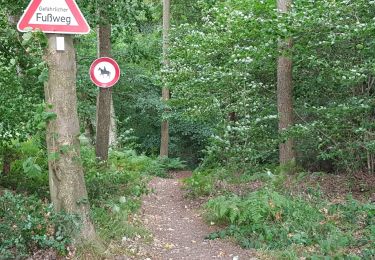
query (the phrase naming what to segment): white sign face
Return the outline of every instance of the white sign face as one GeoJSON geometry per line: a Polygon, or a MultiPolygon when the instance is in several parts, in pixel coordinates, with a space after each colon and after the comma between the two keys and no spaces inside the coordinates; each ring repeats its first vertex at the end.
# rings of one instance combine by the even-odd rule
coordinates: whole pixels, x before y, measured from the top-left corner
{"type": "Polygon", "coordinates": [[[104,84],[107,84],[113,81],[116,76],[116,70],[114,66],[111,63],[104,61],[99,63],[94,67],[94,77],[100,82],[104,84]]]}
{"type": "Polygon", "coordinates": [[[30,21],[31,24],[39,24],[60,25],[64,25],[77,26],[78,24],[76,20],[69,7],[65,1],[43,0],[38,7],[36,11],[31,18],[30,21]]]}

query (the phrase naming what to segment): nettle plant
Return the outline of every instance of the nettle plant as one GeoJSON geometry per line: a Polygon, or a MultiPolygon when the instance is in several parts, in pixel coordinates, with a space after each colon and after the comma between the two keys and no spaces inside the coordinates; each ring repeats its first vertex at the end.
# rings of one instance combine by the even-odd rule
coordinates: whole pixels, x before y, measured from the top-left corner
{"type": "Polygon", "coordinates": [[[203,8],[202,24],[184,24],[174,30],[173,36],[170,68],[165,72],[172,85],[174,99],[172,103],[178,111],[213,128],[216,134],[212,137],[207,149],[208,159],[225,164],[236,162],[236,158],[244,158],[252,164],[276,162],[277,158],[277,143],[290,136],[295,139],[299,162],[311,170],[321,170],[321,161],[331,164],[333,170],[355,171],[374,168],[373,100],[374,90],[374,41],[370,40],[375,31],[372,14],[375,10],[375,1],[299,1],[294,4],[290,15],[279,15],[275,9],[275,1],[249,1],[229,0],[206,4],[198,2],[203,8]],[[276,87],[276,65],[279,39],[292,38],[293,47],[289,54],[293,59],[294,103],[296,127],[279,136],[277,130],[276,87]],[[352,163],[355,167],[348,168],[352,163]]]}

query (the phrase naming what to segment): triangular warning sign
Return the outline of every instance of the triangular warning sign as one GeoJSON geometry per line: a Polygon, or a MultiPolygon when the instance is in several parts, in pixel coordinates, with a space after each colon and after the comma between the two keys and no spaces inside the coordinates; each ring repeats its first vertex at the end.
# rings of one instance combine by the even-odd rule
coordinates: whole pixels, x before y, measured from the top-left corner
{"type": "Polygon", "coordinates": [[[33,30],[38,29],[46,33],[76,34],[86,34],[90,32],[90,28],[74,0],[32,0],[20,20],[17,26],[18,30],[22,32],[28,31],[28,28],[32,28],[33,30]]]}

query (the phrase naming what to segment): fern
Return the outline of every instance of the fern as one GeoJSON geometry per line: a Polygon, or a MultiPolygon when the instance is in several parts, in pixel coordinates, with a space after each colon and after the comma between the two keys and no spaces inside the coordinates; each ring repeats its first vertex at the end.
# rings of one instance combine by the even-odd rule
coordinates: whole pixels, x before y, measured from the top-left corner
{"type": "Polygon", "coordinates": [[[328,209],[326,201],[308,202],[300,197],[293,197],[281,194],[269,188],[265,188],[248,194],[245,198],[234,195],[219,196],[205,204],[209,214],[213,221],[229,224],[227,229],[210,234],[209,238],[214,239],[229,235],[235,237],[241,245],[247,248],[265,248],[273,250],[283,250],[291,246],[311,246],[317,249],[319,254],[328,255],[334,255],[341,252],[343,248],[364,245],[363,254],[367,256],[373,254],[371,242],[374,236],[374,206],[361,204],[349,198],[346,204],[340,205],[331,205],[328,209]],[[360,242],[353,238],[353,231],[359,227],[353,222],[359,222],[367,226],[360,242]],[[341,227],[331,220],[336,219],[341,222],[341,227]]]}

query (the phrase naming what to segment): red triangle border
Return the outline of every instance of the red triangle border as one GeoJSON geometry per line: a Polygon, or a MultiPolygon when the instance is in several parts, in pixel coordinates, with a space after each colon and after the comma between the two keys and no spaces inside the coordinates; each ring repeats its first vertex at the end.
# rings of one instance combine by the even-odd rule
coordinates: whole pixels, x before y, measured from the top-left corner
{"type": "Polygon", "coordinates": [[[34,24],[30,24],[30,21],[33,16],[38,8],[42,0],[32,0],[21,18],[17,26],[18,30],[22,32],[27,32],[26,28],[30,28],[30,27],[34,30],[38,29],[46,33],[74,34],[87,34],[90,32],[90,28],[88,24],[75,1],[73,0],[59,0],[61,1],[65,1],[76,20],[79,25],[48,25],[34,24]]]}

